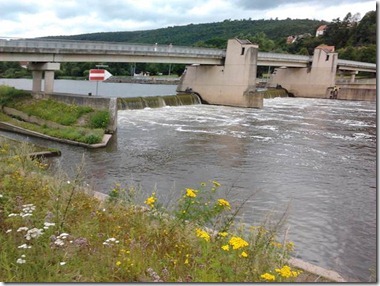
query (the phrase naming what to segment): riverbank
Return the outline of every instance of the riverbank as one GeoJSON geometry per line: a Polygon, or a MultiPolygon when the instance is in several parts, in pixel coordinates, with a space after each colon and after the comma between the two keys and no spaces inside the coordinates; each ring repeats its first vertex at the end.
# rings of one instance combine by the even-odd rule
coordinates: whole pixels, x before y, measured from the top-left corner
{"type": "MultiPolygon", "coordinates": [[[[223,198],[210,198],[209,205],[202,203],[212,191],[217,195],[220,184],[215,181],[201,183],[198,189],[186,189],[178,202],[174,212],[160,206],[160,195],[155,193],[143,194],[133,186],[126,187],[115,185],[109,195],[93,193],[86,184],[82,182],[80,172],[70,179],[64,174],[48,172],[46,164],[42,161],[28,159],[28,149],[0,160],[0,182],[2,189],[0,196],[0,204],[4,219],[0,221],[0,240],[2,245],[6,245],[0,258],[0,280],[7,282],[293,282],[305,282],[302,277],[307,277],[308,281],[331,281],[314,274],[301,272],[297,267],[289,266],[288,257],[292,250],[293,245],[290,241],[278,242],[275,238],[275,229],[262,225],[251,228],[248,235],[240,231],[238,226],[233,227],[230,223],[234,216],[235,207],[223,198]],[[215,219],[224,221],[222,225],[213,223],[213,230],[206,226],[215,219]]],[[[10,151],[8,144],[2,144],[0,153],[5,154],[10,151]]]]}
{"type": "MultiPolygon", "coordinates": [[[[105,133],[109,130],[110,116],[108,110],[100,109],[97,110],[87,105],[76,105],[72,103],[75,98],[71,97],[71,104],[60,102],[48,97],[34,96],[24,91],[17,90],[11,87],[3,86],[0,89],[0,104],[1,108],[0,119],[0,128],[7,131],[15,132],[48,139],[70,144],[93,148],[105,147],[110,139],[112,135],[105,133]]],[[[116,99],[115,102],[115,111],[116,109],[116,99]]]]}

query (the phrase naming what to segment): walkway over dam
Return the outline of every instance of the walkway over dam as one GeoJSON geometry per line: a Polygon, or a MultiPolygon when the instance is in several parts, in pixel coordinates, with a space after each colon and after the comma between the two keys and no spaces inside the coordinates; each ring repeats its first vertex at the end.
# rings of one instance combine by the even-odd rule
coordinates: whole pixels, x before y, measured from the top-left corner
{"type": "Polygon", "coordinates": [[[233,39],[228,41],[227,50],[169,45],[147,45],[107,42],[29,39],[0,39],[0,61],[8,61],[29,62],[28,66],[33,72],[33,92],[41,92],[43,73],[45,80],[44,93],[53,93],[54,71],[59,70],[61,62],[118,62],[171,63],[190,64],[178,88],[178,91],[191,90],[200,94],[203,99],[211,103],[252,107],[255,103],[252,99],[255,85],[257,66],[266,66],[279,67],[275,71],[270,83],[281,85],[296,94],[302,89],[306,88],[311,96],[316,92],[325,94],[327,88],[335,85],[335,78],[337,73],[350,73],[354,79],[355,74],[360,71],[376,73],[376,64],[342,60],[338,59],[338,54],[322,49],[316,49],[313,56],[306,56],[286,54],[258,52],[258,46],[245,40],[233,39]],[[298,83],[293,83],[295,78],[302,86],[296,87],[298,83]]]}

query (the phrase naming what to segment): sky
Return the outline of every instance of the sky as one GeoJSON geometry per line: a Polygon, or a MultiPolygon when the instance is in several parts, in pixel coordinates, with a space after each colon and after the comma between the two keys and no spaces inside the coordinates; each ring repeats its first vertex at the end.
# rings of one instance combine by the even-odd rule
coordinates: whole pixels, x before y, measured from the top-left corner
{"type": "Polygon", "coordinates": [[[312,19],[330,21],[338,18],[343,20],[347,13],[360,14],[360,20],[368,11],[375,11],[377,7],[377,1],[371,0],[266,0],[0,0],[0,38],[30,38],[46,36],[71,35],[100,32],[147,30],[192,24],[218,22],[228,19],[233,20],[250,19],[254,20],[263,19],[312,19]]]}

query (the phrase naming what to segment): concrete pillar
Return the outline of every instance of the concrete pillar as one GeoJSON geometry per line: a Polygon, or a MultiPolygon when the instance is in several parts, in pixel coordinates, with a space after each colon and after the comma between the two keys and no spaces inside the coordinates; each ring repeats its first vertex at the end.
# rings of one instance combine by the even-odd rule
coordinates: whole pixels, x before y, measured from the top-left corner
{"type": "Polygon", "coordinates": [[[46,70],[44,74],[44,93],[49,94],[53,93],[54,89],[54,71],[52,70],[46,70]]]}
{"type": "Polygon", "coordinates": [[[28,69],[32,70],[33,80],[33,87],[32,91],[34,94],[39,93],[41,93],[42,83],[42,75],[44,71],[45,84],[44,82],[44,92],[47,93],[52,93],[54,90],[54,71],[60,69],[60,63],[44,62],[32,62],[28,64],[28,69]]]}
{"type": "Polygon", "coordinates": [[[356,72],[352,72],[350,78],[350,83],[354,83],[355,81],[356,72]]]}
{"type": "Polygon", "coordinates": [[[32,83],[32,93],[35,94],[41,93],[42,89],[42,78],[43,72],[39,70],[33,70],[32,73],[33,80],[32,83]]]}
{"type": "Polygon", "coordinates": [[[298,97],[329,98],[330,95],[328,89],[335,85],[338,58],[338,54],[322,46],[315,48],[312,63],[310,67],[298,68],[276,68],[275,72],[272,74],[271,81],[271,85],[280,85],[288,90],[288,92],[298,97]]]}
{"type": "Polygon", "coordinates": [[[256,76],[257,68],[258,46],[251,43],[245,40],[233,39],[228,41],[225,61],[224,65],[196,65],[188,66],[177,88],[177,92],[182,92],[191,91],[199,94],[202,99],[210,104],[246,107],[262,108],[263,99],[261,94],[256,91],[256,76]]]}

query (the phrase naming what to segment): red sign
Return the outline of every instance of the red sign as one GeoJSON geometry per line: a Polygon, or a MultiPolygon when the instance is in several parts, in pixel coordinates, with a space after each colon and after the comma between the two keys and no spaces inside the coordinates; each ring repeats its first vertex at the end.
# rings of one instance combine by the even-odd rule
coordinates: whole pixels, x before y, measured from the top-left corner
{"type": "Polygon", "coordinates": [[[103,81],[109,78],[109,77],[113,75],[111,74],[106,70],[102,69],[91,69],[89,73],[89,80],[92,81],[103,81]]]}

